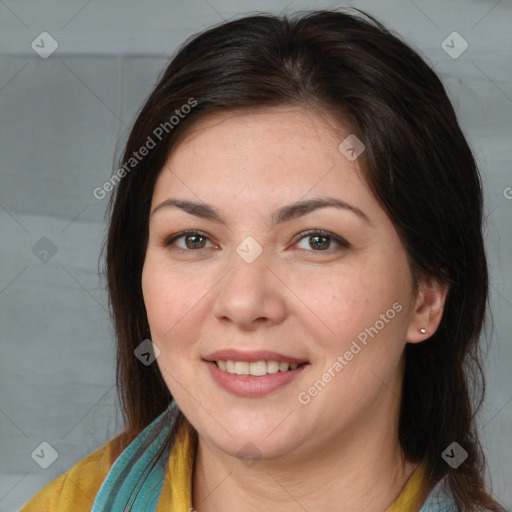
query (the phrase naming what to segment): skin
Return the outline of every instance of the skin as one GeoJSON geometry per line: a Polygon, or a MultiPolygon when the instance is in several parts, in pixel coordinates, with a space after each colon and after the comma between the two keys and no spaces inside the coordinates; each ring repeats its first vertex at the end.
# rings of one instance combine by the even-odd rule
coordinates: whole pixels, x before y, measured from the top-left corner
{"type": "Polygon", "coordinates": [[[382,511],[391,505],[416,466],[403,458],[398,439],[398,420],[405,344],[425,341],[439,326],[447,289],[427,279],[415,288],[403,246],[392,223],[362,179],[358,161],[349,161],[337,148],[350,131],[326,116],[294,106],[250,112],[215,113],[201,118],[173,150],[156,183],[150,211],[169,198],[207,203],[220,210],[226,224],[192,215],[176,207],[162,208],[150,216],[148,246],[141,280],[152,339],[161,351],[156,361],[173,396],[199,436],[192,481],[192,503],[199,512],[230,510],[265,510],[382,511]],[[229,393],[213,382],[203,357],[224,347],[242,350],[272,350],[310,362],[292,382],[262,398],[244,398],[229,393]],[[364,329],[374,325],[397,302],[403,307],[306,406],[296,398],[327,371],[364,329]],[[367,220],[347,209],[325,207],[272,227],[271,212],[296,201],[330,196],[340,199],[364,212],[367,220]],[[237,246],[250,235],[263,247],[263,253],[250,264],[236,253],[237,246]],[[351,244],[348,248],[321,238],[319,251],[309,235],[299,240],[302,231],[321,228],[351,244]],[[205,232],[207,239],[188,239],[189,248],[199,241],[200,249],[188,248],[184,237],[165,247],[165,238],[190,228],[205,232]],[[238,453],[249,441],[255,463],[249,466],[238,453]]]}

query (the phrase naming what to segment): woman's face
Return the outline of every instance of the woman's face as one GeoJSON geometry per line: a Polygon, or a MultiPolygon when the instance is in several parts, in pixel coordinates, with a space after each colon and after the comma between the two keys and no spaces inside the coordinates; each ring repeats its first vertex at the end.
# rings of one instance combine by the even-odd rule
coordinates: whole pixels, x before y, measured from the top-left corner
{"type": "Polygon", "coordinates": [[[367,435],[368,442],[385,431],[395,432],[398,418],[404,347],[413,326],[415,296],[406,254],[394,227],[361,178],[355,153],[337,148],[350,132],[311,112],[297,108],[281,108],[252,113],[219,113],[202,118],[171,154],[156,183],[152,201],[147,251],[142,276],[142,287],[153,342],[161,352],[156,360],[167,386],[188,419],[210,446],[232,456],[295,459],[335,449],[339,443],[367,435]]]}

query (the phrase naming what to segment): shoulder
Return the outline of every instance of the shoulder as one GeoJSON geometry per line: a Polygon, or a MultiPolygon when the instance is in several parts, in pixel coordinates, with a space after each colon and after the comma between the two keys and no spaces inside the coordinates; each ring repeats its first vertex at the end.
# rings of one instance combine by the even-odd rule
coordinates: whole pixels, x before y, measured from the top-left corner
{"type": "Polygon", "coordinates": [[[75,512],[90,511],[96,495],[111,466],[111,450],[112,440],[74,465],[71,469],[48,484],[31,499],[19,512],[58,512],[71,511],[75,512]]]}

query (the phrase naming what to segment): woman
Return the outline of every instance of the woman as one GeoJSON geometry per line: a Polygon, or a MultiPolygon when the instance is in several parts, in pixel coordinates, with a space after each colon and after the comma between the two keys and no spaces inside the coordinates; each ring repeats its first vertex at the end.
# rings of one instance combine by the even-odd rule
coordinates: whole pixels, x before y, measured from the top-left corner
{"type": "Polygon", "coordinates": [[[106,271],[118,344],[118,387],[127,422],[127,430],[42,490],[23,510],[131,510],[135,511],[298,510],[403,512],[501,510],[484,486],[484,461],[473,416],[481,397],[471,392],[481,382],[478,340],[487,304],[487,266],[482,237],[482,191],[477,167],[440,80],[414,51],[368,15],[320,11],[290,19],[261,15],[228,22],[194,37],[172,60],[135,122],[118,171],[107,242],[106,271]]]}

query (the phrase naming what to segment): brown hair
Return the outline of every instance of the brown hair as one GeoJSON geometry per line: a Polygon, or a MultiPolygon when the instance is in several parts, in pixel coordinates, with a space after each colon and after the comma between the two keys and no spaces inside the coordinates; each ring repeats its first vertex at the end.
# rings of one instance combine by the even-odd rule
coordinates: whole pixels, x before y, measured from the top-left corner
{"type": "Polygon", "coordinates": [[[336,11],[316,11],[288,18],[260,14],[221,24],[194,37],[176,53],[136,120],[120,163],[127,171],[111,197],[105,272],[107,277],[111,309],[118,342],[117,369],[118,392],[126,420],[126,431],[115,439],[113,450],[114,457],[173,400],[156,364],[145,366],[134,356],[134,350],[150,333],[142,294],[141,277],[148,237],[148,218],[155,181],[178,138],[200,117],[208,112],[289,105],[304,106],[336,117],[364,142],[366,149],[359,159],[368,186],[387,212],[398,231],[408,255],[413,276],[429,276],[450,286],[443,317],[437,332],[423,343],[407,345],[398,436],[405,456],[411,461],[424,461],[431,486],[446,475],[460,512],[484,506],[496,512],[500,507],[485,490],[484,479],[485,460],[479,442],[474,418],[483,398],[484,388],[479,340],[487,305],[488,275],[482,233],[482,189],[476,164],[441,81],[423,59],[399,38],[366,13],[356,10],[352,14],[336,11]],[[468,458],[456,469],[451,469],[440,455],[455,440],[468,452],[468,458]],[[157,145],[134,164],[133,156],[151,138],[157,145]],[[180,114],[178,122],[169,122],[171,116],[180,114]]]}

